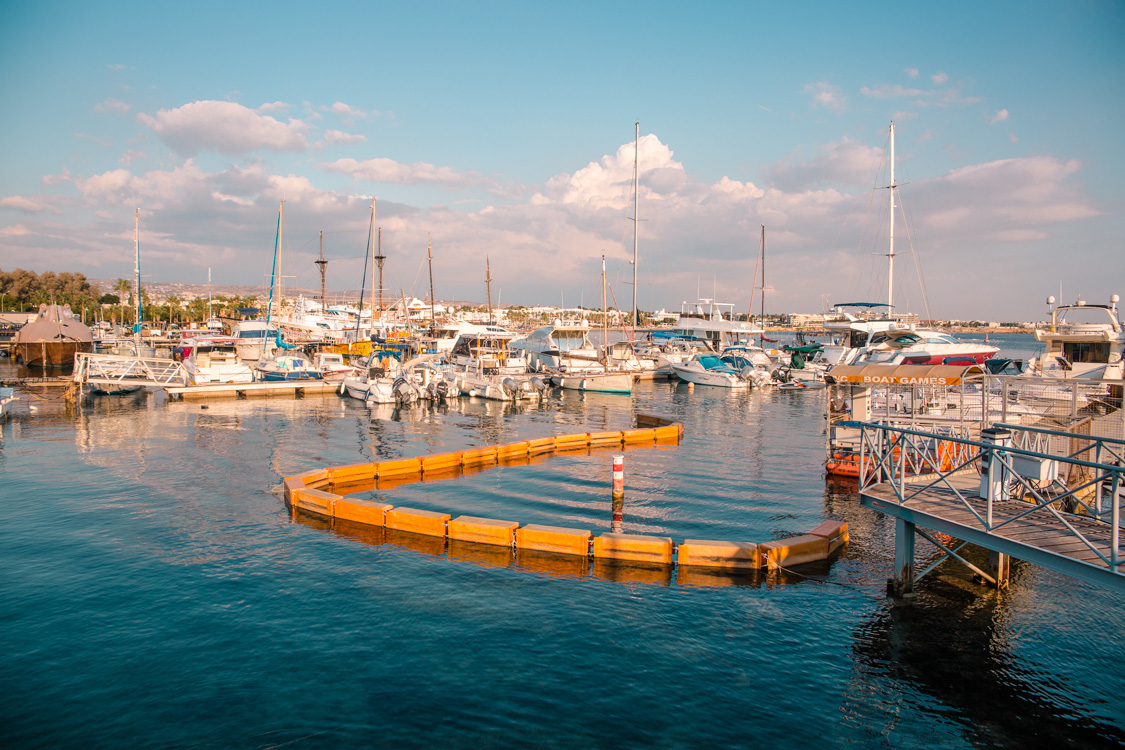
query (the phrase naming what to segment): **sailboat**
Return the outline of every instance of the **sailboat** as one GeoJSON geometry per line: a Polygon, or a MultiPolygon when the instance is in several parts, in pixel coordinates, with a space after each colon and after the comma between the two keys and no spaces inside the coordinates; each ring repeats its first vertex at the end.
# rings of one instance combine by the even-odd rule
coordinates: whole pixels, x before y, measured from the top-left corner
{"type": "Polygon", "coordinates": [[[922,329],[894,315],[894,235],[897,185],[895,181],[895,127],[892,121],[889,131],[890,209],[889,216],[888,291],[886,303],[857,302],[835,304],[835,314],[826,318],[824,328],[835,337],[833,344],[824,347],[822,358],[828,364],[903,364],[938,365],[949,361],[981,364],[997,352],[999,348],[986,344],[964,343],[941,331],[922,329]],[[872,319],[872,311],[883,309],[882,318],[872,319]]]}
{"type": "Polygon", "coordinates": [[[602,356],[600,363],[600,371],[586,372],[572,374],[564,373],[555,376],[551,379],[563,389],[590,392],[631,395],[634,379],[632,372],[613,370],[608,363],[609,344],[608,339],[605,256],[602,256],[603,338],[602,356]]]}
{"type": "Polygon", "coordinates": [[[280,338],[279,332],[273,321],[274,313],[275,284],[278,280],[280,271],[278,267],[283,228],[283,201],[279,205],[279,213],[275,239],[275,246],[270,284],[270,295],[265,320],[247,320],[239,322],[232,331],[232,336],[238,339],[236,346],[239,359],[245,362],[255,362],[268,357],[275,349],[280,338]]]}
{"type": "MultiPolygon", "coordinates": [[[[130,354],[136,357],[156,357],[156,351],[154,347],[144,347],[142,340],[143,315],[140,283],[139,250],[139,207],[135,212],[135,317],[131,347],[132,351],[123,353],[130,354]]],[[[133,393],[141,389],[140,385],[119,383],[115,385],[105,384],[91,384],[88,391],[94,395],[119,395],[133,393]]],[[[129,364],[123,362],[120,368],[113,368],[119,373],[124,369],[129,369],[129,364]]]]}

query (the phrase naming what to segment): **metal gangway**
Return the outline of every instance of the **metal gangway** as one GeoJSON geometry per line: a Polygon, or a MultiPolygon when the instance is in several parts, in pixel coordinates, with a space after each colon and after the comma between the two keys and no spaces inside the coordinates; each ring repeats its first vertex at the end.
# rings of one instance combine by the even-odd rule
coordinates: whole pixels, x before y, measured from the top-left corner
{"type": "Polygon", "coordinates": [[[1100,436],[1094,428],[1084,433],[1001,423],[981,431],[979,440],[879,423],[861,423],[860,428],[861,504],[896,519],[895,570],[888,589],[896,596],[912,596],[914,584],[947,559],[957,559],[997,588],[1007,586],[1010,557],[1021,560],[1125,594],[1125,567],[1121,545],[1122,505],[1125,501],[1125,439],[1100,436]],[[914,570],[915,537],[919,536],[941,550],[941,555],[919,573],[914,570]],[[989,550],[988,571],[969,562],[961,552],[969,543],[989,550]]]}
{"type": "Polygon", "coordinates": [[[180,362],[170,359],[94,353],[76,353],[73,380],[80,385],[90,385],[102,388],[124,388],[134,386],[151,386],[156,387],[187,386],[191,381],[190,375],[180,362]]]}

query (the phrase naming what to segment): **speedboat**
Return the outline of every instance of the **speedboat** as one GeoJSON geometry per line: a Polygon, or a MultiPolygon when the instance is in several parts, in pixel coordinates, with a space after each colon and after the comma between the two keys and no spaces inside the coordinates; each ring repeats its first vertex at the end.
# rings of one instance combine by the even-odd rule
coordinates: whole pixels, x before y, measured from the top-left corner
{"type": "Polygon", "coordinates": [[[0,420],[2,420],[9,414],[10,404],[19,399],[14,394],[14,389],[9,387],[0,388],[0,420]]]}
{"type": "Polygon", "coordinates": [[[682,337],[706,341],[715,352],[719,352],[728,347],[751,344],[754,337],[762,335],[764,331],[748,320],[737,320],[733,303],[719,303],[709,299],[701,299],[689,305],[684,303],[678,320],[673,329],[676,334],[682,337]]]}
{"type": "Polygon", "coordinates": [[[260,320],[244,320],[236,324],[232,332],[232,337],[237,339],[237,351],[239,356],[243,361],[254,362],[265,356],[267,357],[276,347],[276,341],[279,336],[278,328],[260,320]]]}
{"type": "Polygon", "coordinates": [[[278,352],[272,356],[260,359],[254,367],[258,380],[270,382],[321,379],[321,371],[303,354],[278,352]]]}
{"type": "Polygon", "coordinates": [[[313,365],[320,374],[321,378],[327,381],[338,382],[350,375],[358,374],[360,370],[345,363],[343,355],[339,353],[320,351],[313,355],[313,365]]]}
{"type": "Polygon", "coordinates": [[[192,352],[183,360],[183,366],[190,376],[192,384],[225,383],[249,383],[254,381],[254,371],[245,363],[240,360],[237,349],[238,339],[231,337],[213,337],[202,336],[194,338],[192,352]]]}
{"type": "Polygon", "coordinates": [[[724,361],[715,353],[695,355],[686,362],[670,365],[673,371],[682,381],[703,385],[730,388],[749,388],[750,380],[743,377],[739,371],[724,361]]]}
{"type": "Polygon", "coordinates": [[[547,370],[564,371],[570,374],[576,374],[586,370],[593,372],[604,371],[601,354],[588,338],[590,327],[586,320],[566,321],[557,318],[553,324],[535,329],[527,336],[510,342],[511,349],[521,352],[526,356],[528,369],[539,372],[547,370]]]}
{"type": "Polygon", "coordinates": [[[899,364],[938,365],[950,362],[980,364],[994,355],[999,349],[986,343],[965,343],[943,332],[922,328],[886,313],[878,313],[876,309],[889,307],[881,303],[844,303],[835,306],[835,313],[826,317],[824,327],[833,337],[833,342],[823,347],[821,360],[829,365],[844,364],[899,364]]]}

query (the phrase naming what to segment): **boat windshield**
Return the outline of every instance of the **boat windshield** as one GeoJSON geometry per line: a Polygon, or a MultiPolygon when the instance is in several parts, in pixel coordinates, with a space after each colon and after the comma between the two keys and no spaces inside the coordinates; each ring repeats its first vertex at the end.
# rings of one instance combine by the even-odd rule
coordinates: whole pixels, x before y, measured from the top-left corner
{"type": "Polygon", "coordinates": [[[553,335],[555,341],[559,351],[568,351],[584,347],[585,335],[584,331],[578,330],[556,330],[553,335]]]}

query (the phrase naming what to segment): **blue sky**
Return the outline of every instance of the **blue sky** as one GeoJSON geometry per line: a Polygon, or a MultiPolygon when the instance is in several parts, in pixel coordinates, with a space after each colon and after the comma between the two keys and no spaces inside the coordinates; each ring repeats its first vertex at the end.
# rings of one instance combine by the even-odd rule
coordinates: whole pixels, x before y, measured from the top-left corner
{"type": "Polygon", "coordinates": [[[675,309],[700,294],[749,307],[761,225],[767,225],[767,310],[816,312],[828,302],[886,298],[887,130],[893,118],[901,211],[896,218],[896,305],[938,317],[1028,320],[1042,317],[1046,294],[1102,302],[1125,289],[1122,124],[1125,120],[1125,5],[1110,2],[889,4],[614,3],[178,4],[4,3],[0,74],[0,269],[77,270],[98,279],[132,274],[134,208],[141,210],[142,266],[148,280],[204,283],[210,266],[216,284],[262,283],[269,272],[279,200],[286,200],[282,268],[288,285],[317,287],[318,231],[324,231],[330,289],[359,287],[373,196],[383,232],[388,287],[424,294],[427,233],[433,240],[437,297],[483,300],[486,255],[502,303],[600,304],[600,256],[605,252],[613,292],[622,308],[631,306],[633,123],[640,120],[640,305],[675,309]]]}

